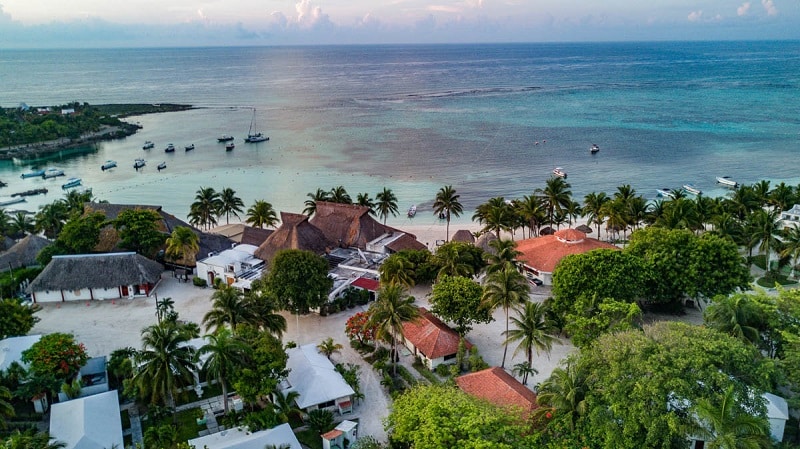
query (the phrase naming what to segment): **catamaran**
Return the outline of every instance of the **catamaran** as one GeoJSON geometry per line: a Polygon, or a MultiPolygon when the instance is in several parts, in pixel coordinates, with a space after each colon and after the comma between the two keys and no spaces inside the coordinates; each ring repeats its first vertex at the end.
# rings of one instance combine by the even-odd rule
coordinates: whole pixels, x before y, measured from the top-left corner
{"type": "Polygon", "coordinates": [[[265,136],[260,132],[257,131],[256,120],[256,110],[257,109],[253,108],[253,115],[248,133],[248,136],[244,140],[248,143],[254,143],[261,142],[269,140],[269,137],[265,136]]]}

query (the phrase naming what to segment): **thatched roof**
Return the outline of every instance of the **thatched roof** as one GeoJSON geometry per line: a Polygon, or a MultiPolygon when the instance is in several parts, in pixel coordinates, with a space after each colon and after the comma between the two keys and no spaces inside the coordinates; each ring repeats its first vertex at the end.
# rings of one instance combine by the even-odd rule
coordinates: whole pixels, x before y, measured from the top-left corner
{"type": "Polygon", "coordinates": [[[557,231],[551,227],[547,226],[548,227],[541,228],[539,232],[539,234],[543,236],[546,235],[552,235],[557,231]]]}
{"type": "Polygon", "coordinates": [[[575,229],[581,232],[588,234],[593,232],[593,230],[591,227],[584,224],[578,225],[575,229]]]}
{"type": "Polygon", "coordinates": [[[159,280],[163,269],[163,265],[132,252],[123,253],[68,255],[55,256],[40,274],[31,283],[28,288],[28,292],[47,290],[73,290],[85,288],[115,288],[121,285],[129,285],[154,284],[159,280]]]}
{"type": "Polygon", "coordinates": [[[15,244],[7,251],[0,255],[0,271],[5,271],[11,267],[16,268],[34,265],[39,265],[35,258],[43,248],[52,244],[50,240],[34,235],[29,235],[24,238],[15,244]]]}
{"type": "Polygon", "coordinates": [[[474,234],[468,230],[458,230],[450,239],[452,241],[468,243],[475,243],[476,240],[474,234]]]}
{"type": "Polygon", "coordinates": [[[428,249],[426,245],[418,241],[414,235],[405,233],[398,238],[391,242],[386,245],[387,248],[393,252],[397,252],[403,250],[426,250],[428,249]]]}
{"type": "Polygon", "coordinates": [[[493,254],[495,253],[495,250],[489,245],[492,241],[497,240],[496,234],[488,232],[481,235],[476,241],[475,246],[479,247],[484,251],[493,254]]]}
{"type": "Polygon", "coordinates": [[[240,243],[245,244],[251,244],[249,245],[259,246],[266,241],[266,240],[274,231],[270,229],[265,229],[249,226],[245,226],[242,233],[240,243]]]}
{"type": "Polygon", "coordinates": [[[396,229],[383,225],[372,217],[369,213],[370,209],[365,206],[324,202],[316,202],[316,211],[310,223],[319,228],[330,241],[340,247],[356,247],[362,249],[366,248],[367,243],[386,233],[397,231],[396,229]]]}
{"type": "Polygon", "coordinates": [[[264,260],[269,264],[278,251],[286,249],[297,249],[308,250],[318,254],[323,254],[331,246],[329,241],[321,230],[309,222],[307,215],[281,212],[281,226],[273,232],[267,238],[254,253],[255,257],[264,260]]]}
{"type": "Polygon", "coordinates": [[[15,240],[7,236],[3,236],[0,240],[0,251],[6,251],[8,250],[16,244],[15,240]]]}

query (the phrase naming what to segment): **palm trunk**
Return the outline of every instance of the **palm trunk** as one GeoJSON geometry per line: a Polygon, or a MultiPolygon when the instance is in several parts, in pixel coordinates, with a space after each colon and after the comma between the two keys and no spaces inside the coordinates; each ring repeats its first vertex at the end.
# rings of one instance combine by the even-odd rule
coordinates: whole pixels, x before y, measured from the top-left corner
{"type": "Polygon", "coordinates": [[[396,338],[393,334],[392,339],[392,348],[391,355],[390,353],[393,369],[393,374],[396,378],[397,355],[396,350],[396,338]]]}
{"type": "MultiPolygon", "coordinates": [[[[504,307],[506,318],[506,329],[505,333],[506,337],[508,336],[509,324],[509,316],[508,307],[504,307]]],[[[504,368],[504,366],[506,359],[507,354],[508,344],[507,342],[504,342],[504,350],[503,357],[501,365],[501,368],[504,368]]]]}
{"type": "Polygon", "coordinates": [[[221,385],[224,404],[224,414],[227,415],[229,408],[227,392],[227,386],[222,377],[223,376],[219,376],[218,379],[221,385]]]}

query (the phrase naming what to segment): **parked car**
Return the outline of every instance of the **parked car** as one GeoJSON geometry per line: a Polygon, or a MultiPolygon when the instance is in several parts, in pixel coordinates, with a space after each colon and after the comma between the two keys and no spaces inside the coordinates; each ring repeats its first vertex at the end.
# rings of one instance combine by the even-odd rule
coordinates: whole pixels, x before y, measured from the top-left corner
{"type": "Polygon", "coordinates": [[[536,286],[541,286],[543,285],[543,281],[537,278],[530,278],[529,281],[532,284],[536,286]]]}

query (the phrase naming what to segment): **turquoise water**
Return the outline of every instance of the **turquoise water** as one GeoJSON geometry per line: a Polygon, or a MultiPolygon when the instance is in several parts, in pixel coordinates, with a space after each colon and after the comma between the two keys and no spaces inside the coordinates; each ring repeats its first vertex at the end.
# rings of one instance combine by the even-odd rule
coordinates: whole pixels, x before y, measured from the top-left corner
{"type": "MultiPolygon", "coordinates": [[[[795,161],[800,128],[800,46],[797,42],[728,42],[706,43],[442,45],[38,51],[0,51],[0,106],[53,105],[77,100],[92,103],[174,102],[194,104],[199,110],[134,117],[144,128],[129,139],[100,143],[95,151],[42,164],[62,167],[68,176],[81,177],[97,197],[114,202],[157,204],[184,218],[199,186],[233,187],[248,205],[258,198],[272,202],[279,210],[300,212],[307,192],[343,184],[354,198],[358,192],[376,193],[386,186],[397,192],[401,210],[418,203],[417,222],[436,221],[428,211],[438,188],[452,183],[468,210],[492,196],[519,197],[544,184],[554,166],[565,167],[576,199],[592,191],[613,191],[618,185],[629,183],[647,198],[655,197],[655,189],[693,183],[711,196],[726,193],[713,179],[724,174],[746,184],[762,179],[799,184],[795,161]],[[247,131],[254,106],[260,127],[271,139],[267,142],[246,145],[241,139],[247,131]],[[224,133],[237,136],[235,151],[227,153],[215,138],[224,133]],[[146,157],[149,166],[137,173],[131,166],[135,157],[146,157]],[[119,161],[117,169],[101,172],[100,166],[107,158],[119,161]],[[168,142],[179,149],[171,155],[162,152],[168,142]],[[589,156],[590,143],[600,144],[600,153],[589,156]],[[157,145],[147,152],[140,149],[146,139],[157,145]],[[168,169],[157,173],[156,164],[166,160],[168,169]],[[196,150],[185,154],[182,146],[194,143],[196,150]]],[[[32,210],[61,196],[62,180],[19,179],[31,166],[0,163],[0,179],[9,183],[0,195],[45,186],[52,188],[47,196],[31,197],[21,208],[32,210]]]]}

